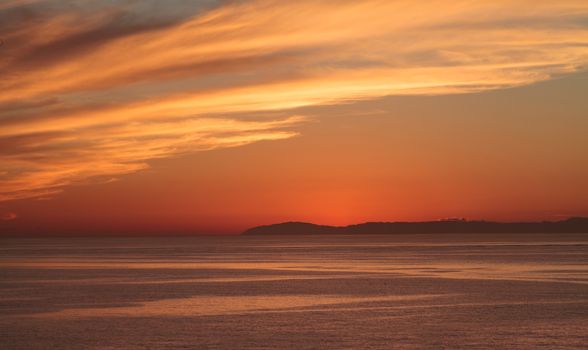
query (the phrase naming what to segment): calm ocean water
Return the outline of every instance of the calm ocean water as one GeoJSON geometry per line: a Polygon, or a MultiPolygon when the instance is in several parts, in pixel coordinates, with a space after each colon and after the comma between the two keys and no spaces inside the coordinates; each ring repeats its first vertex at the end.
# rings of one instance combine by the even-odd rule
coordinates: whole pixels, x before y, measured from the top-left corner
{"type": "Polygon", "coordinates": [[[415,236],[351,236],[145,238],[0,239],[0,349],[404,349],[588,349],[588,235],[533,236],[491,235],[419,235],[415,236]]]}

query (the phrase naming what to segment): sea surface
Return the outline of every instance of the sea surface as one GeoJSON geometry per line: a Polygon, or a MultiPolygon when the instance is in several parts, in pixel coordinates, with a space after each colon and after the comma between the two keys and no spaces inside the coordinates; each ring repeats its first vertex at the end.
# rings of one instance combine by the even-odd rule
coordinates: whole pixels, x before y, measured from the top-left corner
{"type": "Polygon", "coordinates": [[[549,349],[588,349],[588,235],[502,235],[289,236],[267,237],[69,238],[0,239],[0,349],[131,349],[549,349]]]}

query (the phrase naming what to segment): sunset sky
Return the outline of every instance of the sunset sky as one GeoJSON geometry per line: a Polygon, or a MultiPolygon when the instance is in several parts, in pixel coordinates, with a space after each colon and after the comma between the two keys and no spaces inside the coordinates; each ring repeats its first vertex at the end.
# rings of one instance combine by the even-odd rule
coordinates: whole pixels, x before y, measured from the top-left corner
{"type": "Polygon", "coordinates": [[[340,225],[370,221],[416,221],[458,217],[506,221],[557,220],[572,216],[588,216],[588,0],[415,1],[411,0],[283,0],[201,1],[0,0],[0,230],[1,234],[236,233],[255,225],[287,221],[340,225]]]}

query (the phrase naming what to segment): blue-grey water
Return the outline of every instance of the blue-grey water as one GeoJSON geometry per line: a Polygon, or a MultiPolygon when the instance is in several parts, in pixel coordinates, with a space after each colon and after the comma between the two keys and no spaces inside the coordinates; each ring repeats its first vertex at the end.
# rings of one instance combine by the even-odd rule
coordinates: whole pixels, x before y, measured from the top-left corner
{"type": "Polygon", "coordinates": [[[0,239],[0,349],[420,349],[588,349],[588,235],[398,235],[394,236],[322,236],[151,238],[86,238],[0,239]]]}

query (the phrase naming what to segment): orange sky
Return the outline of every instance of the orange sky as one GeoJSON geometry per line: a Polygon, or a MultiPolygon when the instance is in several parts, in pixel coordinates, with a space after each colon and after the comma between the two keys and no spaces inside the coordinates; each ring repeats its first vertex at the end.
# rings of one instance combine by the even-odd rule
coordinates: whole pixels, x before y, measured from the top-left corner
{"type": "Polygon", "coordinates": [[[341,225],[363,221],[420,220],[460,217],[505,220],[554,220],[573,215],[588,215],[588,161],[587,120],[588,4],[584,1],[376,1],[205,1],[188,5],[180,0],[109,3],[95,1],[66,4],[57,0],[0,1],[0,74],[0,227],[4,233],[231,233],[254,225],[292,220],[341,225]]]}

